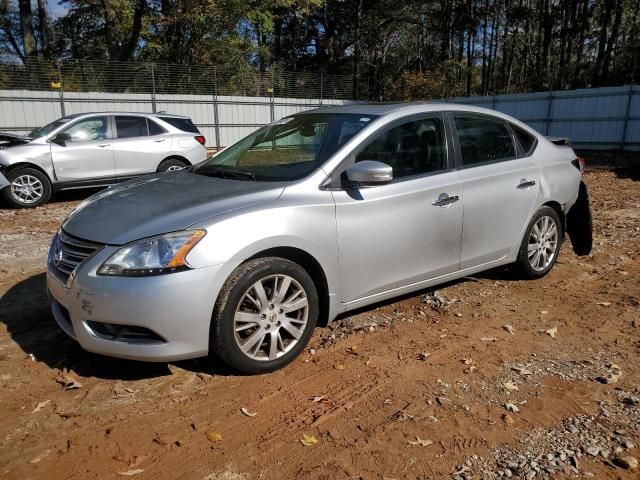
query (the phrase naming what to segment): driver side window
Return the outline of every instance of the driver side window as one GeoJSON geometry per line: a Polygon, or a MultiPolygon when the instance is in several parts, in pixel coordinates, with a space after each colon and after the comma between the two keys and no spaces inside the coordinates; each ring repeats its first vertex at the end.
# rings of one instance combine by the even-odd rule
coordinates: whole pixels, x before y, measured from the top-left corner
{"type": "Polygon", "coordinates": [[[68,142],[79,142],[101,140],[107,139],[107,122],[108,120],[106,116],[100,116],[96,117],[91,117],[81,120],[60,132],[69,136],[68,142]]]}
{"type": "Polygon", "coordinates": [[[382,162],[392,167],[394,179],[429,173],[446,168],[446,162],[443,122],[440,117],[429,117],[401,124],[390,129],[383,133],[356,155],[355,162],[370,160],[382,162]]]}

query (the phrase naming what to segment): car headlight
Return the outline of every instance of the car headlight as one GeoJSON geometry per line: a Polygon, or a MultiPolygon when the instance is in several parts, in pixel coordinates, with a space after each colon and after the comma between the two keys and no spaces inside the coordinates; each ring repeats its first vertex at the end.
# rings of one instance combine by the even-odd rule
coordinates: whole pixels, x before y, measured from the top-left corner
{"type": "Polygon", "coordinates": [[[176,232],[137,241],[120,248],[98,269],[98,275],[121,276],[150,276],[176,272],[191,268],[186,261],[186,256],[205,235],[206,230],[191,230],[187,231],[176,232]]]}

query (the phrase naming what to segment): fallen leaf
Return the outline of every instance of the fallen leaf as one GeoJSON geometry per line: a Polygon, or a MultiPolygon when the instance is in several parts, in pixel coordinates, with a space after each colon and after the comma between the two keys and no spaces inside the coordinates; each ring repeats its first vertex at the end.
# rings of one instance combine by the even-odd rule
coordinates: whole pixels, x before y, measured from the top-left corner
{"type": "Polygon", "coordinates": [[[557,333],[557,327],[558,326],[554,327],[545,331],[545,333],[552,337],[552,338],[556,338],[555,337],[557,333]]]}
{"type": "Polygon", "coordinates": [[[597,305],[602,306],[610,306],[611,304],[611,302],[597,302],[597,305]]]}
{"type": "Polygon", "coordinates": [[[548,312],[547,310],[543,310],[539,312],[541,313],[540,314],[544,315],[548,313],[548,312]]]}
{"type": "Polygon", "coordinates": [[[48,404],[50,403],[50,400],[46,400],[42,402],[40,402],[38,403],[31,413],[33,414],[38,412],[48,404]]]}
{"type": "Polygon", "coordinates": [[[219,442],[223,440],[222,434],[218,432],[211,431],[206,433],[207,439],[212,442],[219,442]]]}
{"type": "Polygon", "coordinates": [[[503,414],[502,417],[502,419],[507,426],[510,426],[514,424],[515,422],[514,418],[508,414],[503,414]]]}
{"type": "Polygon", "coordinates": [[[327,396],[323,395],[321,396],[316,396],[312,397],[312,402],[314,403],[318,403],[326,400],[327,398],[327,396]]]}
{"type": "Polygon", "coordinates": [[[397,355],[398,360],[402,361],[403,359],[402,352],[399,351],[397,355]]]}
{"type": "Polygon", "coordinates": [[[51,454],[51,450],[47,449],[42,452],[38,455],[29,461],[28,463],[33,464],[38,463],[51,454]]]}
{"type": "Polygon", "coordinates": [[[55,381],[63,385],[63,390],[67,390],[76,389],[82,388],[82,384],[73,377],[65,373],[60,373],[55,379],[55,381]]]}
{"type": "Polygon", "coordinates": [[[469,358],[463,358],[462,361],[465,365],[474,365],[475,363],[475,361],[473,359],[469,358]]]}
{"type": "Polygon", "coordinates": [[[520,367],[516,366],[511,369],[519,373],[520,375],[525,376],[532,375],[532,372],[525,367],[520,367]]]}
{"type": "Polygon", "coordinates": [[[511,325],[505,325],[504,324],[503,329],[512,335],[515,335],[513,326],[511,325]]]}
{"type": "Polygon", "coordinates": [[[414,446],[418,445],[424,447],[428,446],[434,443],[433,442],[432,440],[425,439],[427,440],[420,439],[417,435],[416,437],[416,441],[412,441],[410,440],[409,439],[408,444],[414,446]]]}
{"type": "Polygon", "coordinates": [[[357,353],[358,347],[354,345],[351,346],[347,348],[347,353],[352,353],[350,354],[358,355],[358,351],[357,353]]]}
{"type": "Polygon", "coordinates": [[[148,456],[144,455],[138,455],[134,457],[133,461],[129,463],[128,468],[133,469],[139,467],[144,461],[148,459],[148,456]]]}
{"type": "Polygon", "coordinates": [[[250,412],[246,407],[242,407],[241,410],[242,413],[246,416],[251,417],[255,417],[257,414],[257,412],[250,412]]]}
{"type": "Polygon", "coordinates": [[[518,413],[519,411],[519,409],[515,404],[511,403],[507,403],[504,405],[507,410],[514,413],[518,413]]]}
{"type": "Polygon", "coordinates": [[[318,443],[318,441],[313,435],[309,435],[303,434],[303,438],[300,441],[303,445],[308,446],[310,446],[318,443]]]}
{"type": "Polygon", "coordinates": [[[144,469],[134,469],[130,470],[121,472],[117,472],[117,475],[124,476],[132,476],[137,475],[144,472],[144,469]]]}
{"type": "Polygon", "coordinates": [[[418,354],[418,360],[425,361],[432,355],[431,353],[423,352],[422,352],[418,354]]]}
{"type": "Polygon", "coordinates": [[[334,365],[334,367],[335,369],[341,371],[345,370],[345,365],[342,363],[339,362],[334,365]]]}
{"type": "Polygon", "coordinates": [[[519,391],[519,387],[515,384],[511,382],[507,382],[503,384],[505,388],[510,391],[519,391]]]}
{"type": "Polygon", "coordinates": [[[495,337],[483,337],[482,336],[481,341],[488,342],[496,342],[497,340],[497,338],[495,337]]]}

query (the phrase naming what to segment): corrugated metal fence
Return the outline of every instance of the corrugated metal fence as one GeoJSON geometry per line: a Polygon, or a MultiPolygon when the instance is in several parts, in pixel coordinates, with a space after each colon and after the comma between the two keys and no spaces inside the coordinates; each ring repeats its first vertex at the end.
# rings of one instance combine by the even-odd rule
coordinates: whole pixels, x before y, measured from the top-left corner
{"type": "Polygon", "coordinates": [[[265,97],[226,96],[204,95],[179,95],[159,94],[153,95],[138,93],[106,93],[16,90],[0,90],[0,131],[25,133],[68,114],[107,111],[130,112],[164,112],[189,116],[207,139],[207,147],[213,148],[230,145],[257,128],[279,118],[323,105],[345,104],[345,100],[265,97]]]}
{"type": "Polygon", "coordinates": [[[469,104],[494,109],[517,118],[542,133],[549,136],[569,137],[576,148],[640,150],[640,86],[607,87],[576,90],[461,98],[449,99],[450,102],[469,104]]]}
{"type": "MultiPolygon", "coordinates": [[[[346,100],[235,96],[126,93],[67,92],[54,91],[0,90],[0,131],[28,132],[66,114],[97,111],[143,112],[162,111],[190,116],[206,137],[208,147],[227,146],[264,124],[287,115],[323,105],[342,104],[346,100]]],[[[626,86],[576,90],[461,98],[455,98],[447,101],[487,107],[512,115],[544,134],[571,138],[574,145],[581,148],[640,150],[640,86],[626,86]]]]}

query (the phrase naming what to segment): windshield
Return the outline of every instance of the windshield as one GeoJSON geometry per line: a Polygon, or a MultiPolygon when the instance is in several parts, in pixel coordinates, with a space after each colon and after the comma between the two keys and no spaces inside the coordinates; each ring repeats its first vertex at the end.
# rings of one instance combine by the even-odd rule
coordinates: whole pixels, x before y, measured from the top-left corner
{"type": "Polygon", "coordinates": [[[194,170],[197,174],[244,180],[263,180],[267,181],[292,180],[303,178],[315,170],[358,132],[377,117],[369,115],[343,114],[304,114],[285,118],[265,126],[197,166],[194,170]]]}
{"type": "Polygon", "coordinates": [[[42,127],[36,129],[29,133],[28,137],[34,138],[38,138],[43,137],[49,135],[53,131],[61,126],[71,120],[71,117],[63,117],[42,127]]]}

